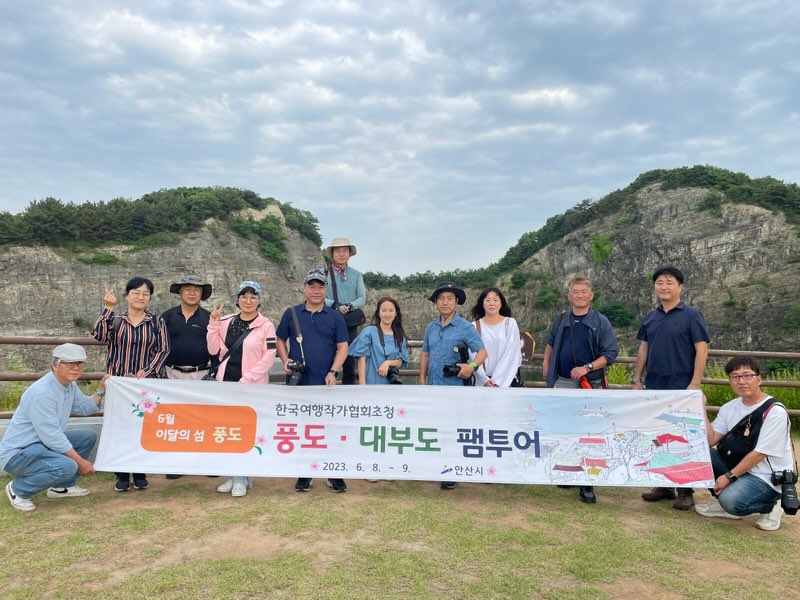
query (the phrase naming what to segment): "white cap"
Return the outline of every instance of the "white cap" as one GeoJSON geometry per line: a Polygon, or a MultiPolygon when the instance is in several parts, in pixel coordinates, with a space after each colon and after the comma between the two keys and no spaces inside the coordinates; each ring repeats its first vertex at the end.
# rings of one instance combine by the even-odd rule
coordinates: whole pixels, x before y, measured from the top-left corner
{"type": "Polygon", "coordinates": [[[60,359],[61,361],[72,362],[85,362],[87,358],[86,352],[82,346],[70,343],[65,343],[54,348],[53,353],[53,358],[60,359]]]}

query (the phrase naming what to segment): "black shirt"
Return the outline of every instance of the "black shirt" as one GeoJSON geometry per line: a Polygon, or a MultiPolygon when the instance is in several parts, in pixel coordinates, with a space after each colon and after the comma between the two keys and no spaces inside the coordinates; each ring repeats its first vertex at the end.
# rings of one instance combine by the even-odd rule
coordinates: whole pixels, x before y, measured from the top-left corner
{"type": "Polygon", "coordinates": [[[206,335],[210,312],[202,307],[198,307],[194,314],[187,321],[182,314],[180,304],[160,314],[165,321],[170,343],[170,353],[166,361],[166,365],[191,366],[203,366],[210,363],[210,358],[207,348],[206,335]]]}

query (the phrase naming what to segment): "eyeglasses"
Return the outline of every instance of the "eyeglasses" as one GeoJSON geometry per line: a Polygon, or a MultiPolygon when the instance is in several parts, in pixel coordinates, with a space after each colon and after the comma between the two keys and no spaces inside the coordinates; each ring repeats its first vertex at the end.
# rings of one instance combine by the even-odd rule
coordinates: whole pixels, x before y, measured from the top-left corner
{"type": "Polygon", "coordinates": [[[743,373],[741,374],[733,374],[729,375],[728,379],[732,382],[737,382],[741,380],[748,382],[752,380],[753,378],[759,375],[755,373],[743,373]]]}
{"type": "Polygon", "coordinates": [[[129,296],[133,296],[143,298],[149,298],[151,294],[148,292],[132,291],[128,293],[129,296]]]}
{"type": "Polygon", "coordinates": [[[61,363],[65,366],[70,369],[81,369],[85,366],[85,362],[79,361],[75,362],[71,362],[61,361],[61,363]]]}

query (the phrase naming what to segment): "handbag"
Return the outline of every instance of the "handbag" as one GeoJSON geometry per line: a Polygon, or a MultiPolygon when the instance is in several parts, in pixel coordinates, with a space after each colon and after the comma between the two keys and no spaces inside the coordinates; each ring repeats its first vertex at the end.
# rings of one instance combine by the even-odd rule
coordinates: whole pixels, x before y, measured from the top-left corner
{"type": "MultiPolygon", "coordinates": [[[[351,308],[351,310],[343,314],[347,328],[353,328],[362,325],[366,322],[365,314],[361,308],[351,308]]],[[[337,285],[335,279],[335,272],[329,269],[328,271],[330,275],[334,299],[333,308],[338,310],[338,308],[341,304],[339,302],[337,285]]]]}
{"type": "Polygon", "coordinates": [[[216,366],[209,369],[208,373],[201,378],[202,381],[208,381],[212,380],[216,381],[216,376],[220,366],[229,356],[233,352],[243,345],[244,340],[252,330],[248,328],[236,341],[228,350],[217,364],[216,366]]]}
{"type": "Polygon", "coordinates": [[[746,455],[755,449],[760,433],[761,428],[769,410],[775,404],[780,404],[773,398],[769,398],[760,407],[744,417],[719,440],[716,446],[719,456],[729,469],[736,467],[746,455]]]}

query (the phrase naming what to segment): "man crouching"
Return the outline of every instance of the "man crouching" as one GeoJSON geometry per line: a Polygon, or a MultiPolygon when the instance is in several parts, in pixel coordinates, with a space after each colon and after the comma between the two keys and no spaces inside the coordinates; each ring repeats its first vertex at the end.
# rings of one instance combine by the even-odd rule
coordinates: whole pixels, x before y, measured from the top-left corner
{"type": "Polygon", "coordinates": [[[771,482],[772,471],[792,470],[793,466],[792,452],[788,423],[788,413],[784,407],[760,389],[762,383],[759,364],[752,357],[742,356],[731,359],[725,366],[731,388],[740,396],[723,405],[712,425],[706,424],[715,482],[712,494],[716,497],[711,503],[695,506],[696,511],[703,516],[738,519],[747,514],[761,513],[754,526],[765,531],[778,531],[783,513],[780,501],[780,488],[771,482]]]}
{"type": "Polygon", "coordinates": [[[85,349],[79,345],[67,343],[56,347],[53,352],[51,371],[31,385],[23,394],[0,446],[0,466],[15,478],[6,485],[6,494],[13,508],[23,511],[33,511],[36,507],[30,498],[36,493],[47,488],[48,498],[59,498],[89,495],[89,491],[75,484],[78,475],[88,475],[96,471],[87,459],[97,439],[93,430],[64,430],[70,414],[89,415],[97,412],[105,394],[105,381],[109,376],[105,374],[93,396],[85,396],[78,388],[75,382],[83,372],[86,360],[85,349]]]}

